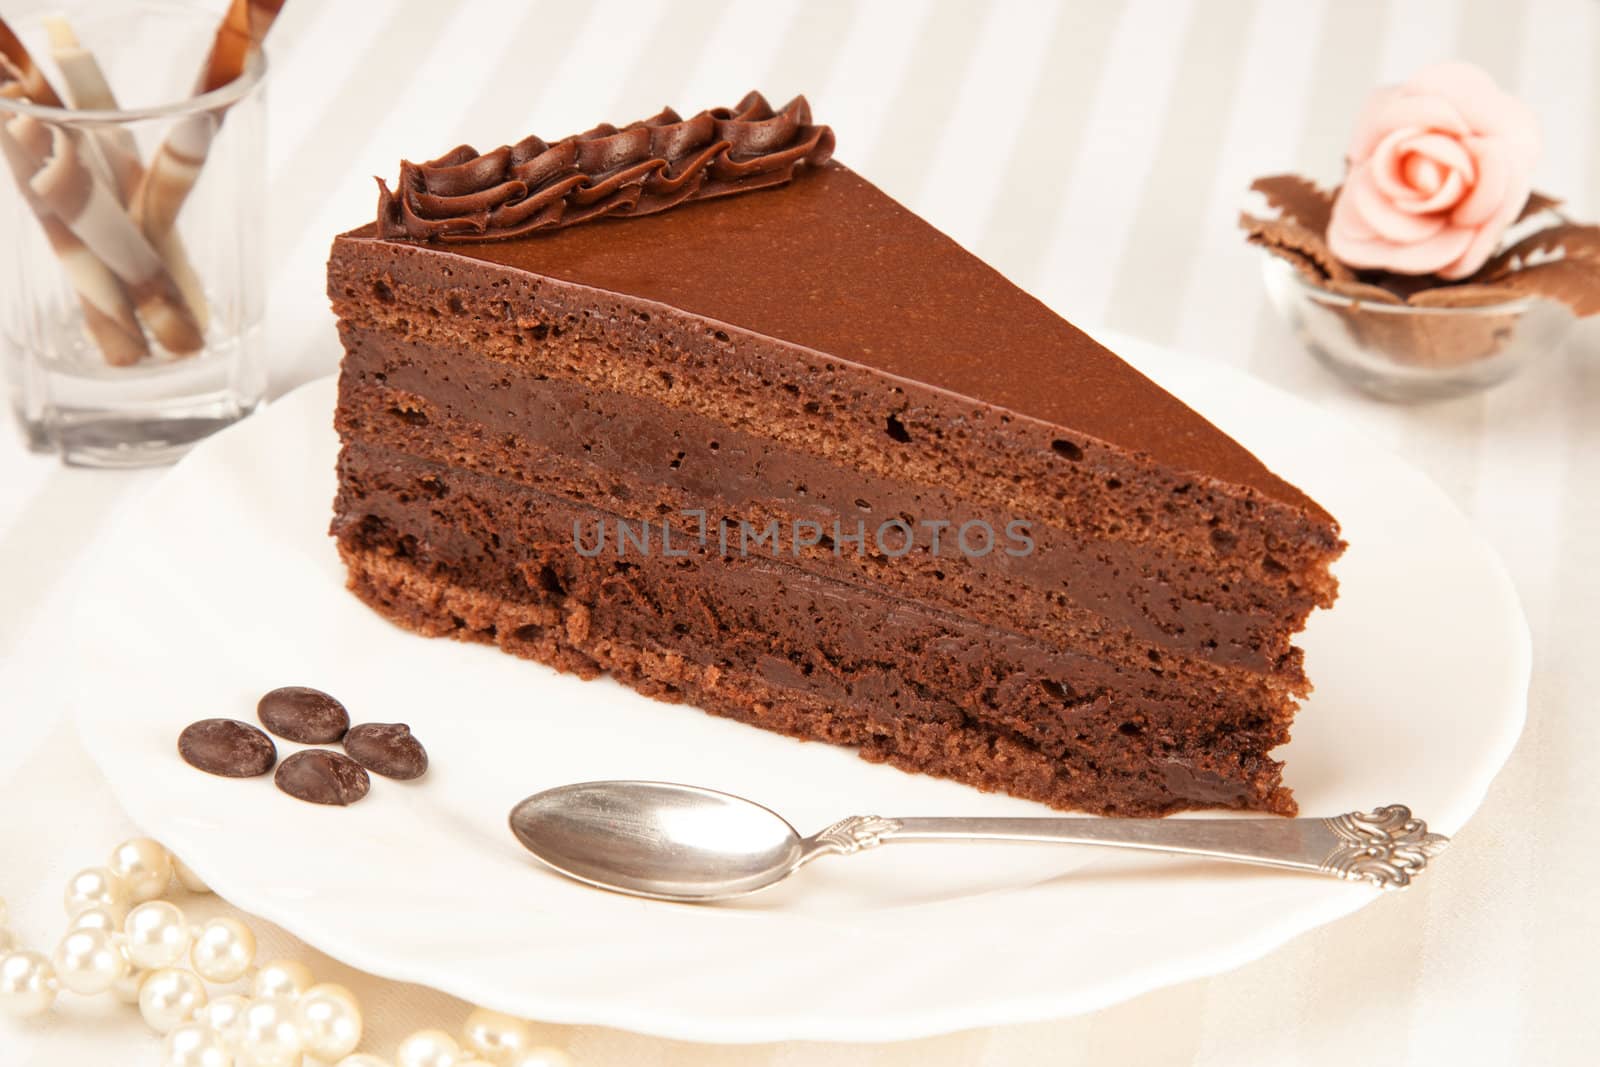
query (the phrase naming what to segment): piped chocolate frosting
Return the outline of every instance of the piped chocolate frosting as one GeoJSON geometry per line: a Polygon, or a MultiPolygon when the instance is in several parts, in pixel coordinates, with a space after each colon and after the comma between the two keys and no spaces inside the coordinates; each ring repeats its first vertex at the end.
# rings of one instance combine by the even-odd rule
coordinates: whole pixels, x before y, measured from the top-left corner
{"type": "Polygon", "coordinates": [[[813,125],[808,102],[800,95],[776,112],[759,92],[750,92],[734,108],[707,109],[685,120],[669,107],[652,117],[619,128],[606,124],[550,144],[535,136],[481,154],[466,144],[426,164],[403,162],[395,191],[379,178],[378,229],[385,238],[458,243],[502,240],[606,217],[654,214],[688,201],[724,196],[788,183],[800,166],[818,166],[830,159],[835,141],[830,127],[813,125]]]}

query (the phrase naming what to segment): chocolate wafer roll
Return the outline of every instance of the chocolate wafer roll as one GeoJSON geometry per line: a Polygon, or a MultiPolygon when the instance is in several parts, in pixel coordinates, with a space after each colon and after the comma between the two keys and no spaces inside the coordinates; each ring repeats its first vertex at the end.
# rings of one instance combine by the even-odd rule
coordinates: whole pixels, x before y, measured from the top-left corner
{"type": "MultiPolygon", "coordinates": [[[[32,190],[27,179],[32,163],[19,145],[0,127],[0,149],[17,180],[18,189],[42,227],[67,276],[83,311],[85,327],[110,366],[130,366],[148,354],[148,345],[131,303],[120,281],[69,228],[57,218],[32,190]]],[[[0,88],[0,96],[14,98],[21,94],[20,81],[0,88]]]]}
{"type": "MultiPolygon", "coordinates": [[[[132,212],[145,234],[154,239],[171,230],[179,212],[198,179],[225,113],[219,112],[191,117],[175,126],[155,154],[132,205],[132,212]]],[[[249,58],[260,46],[282,6],[283,0],[233,0],[216,36],[196,88],[197,95],[215,90],[242,76],[249,58]]]]}
{"type": "MultiPolygon", "coordinates": [[[[81,45],[67,20],[56,16],[44,19],[51,43],[52,56],[63,79],[65,94],[74,108],[114,111],[120,106],[95,56],[81,45]]],[[[131,132],[123,127],[94,128],[85,143],[86,157],[97,162],[124,206],[135,197],[146,172],[131,132]]],[[[209,307],[202,285],[176,230],[170,227],[158,233],[146,233],[174,279],[202,333],[209,327],[209,307]]]]}
{"type": "Polygon", "coordinates": [[[30,116],[18,115],[5,125],[7,133],[22,150],[22,172],[31,191],[124,283],[141,319],[168,350],[181,356],[199,351],[204,345],[201,329],[159,254],[106,187],[97,181],[84,163],[75,138],[60,128],[52,127],[30,116]]]}

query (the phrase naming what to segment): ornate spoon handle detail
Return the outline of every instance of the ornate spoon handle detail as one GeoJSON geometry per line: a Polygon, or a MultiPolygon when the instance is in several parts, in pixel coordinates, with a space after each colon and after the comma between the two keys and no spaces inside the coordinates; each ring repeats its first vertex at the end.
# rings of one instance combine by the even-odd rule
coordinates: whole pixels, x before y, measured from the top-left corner
{"type": "Polygon", "coordinates": [[[1255,865],[1299,870],[1366,882],[1384,889],[1405,888],[1448,843],[1449,838],[1433,832],[1404,805],[1387,805],[1368,812],[1354,812],[1328,818],[1248,819],[952,818],[889,818],[861,815],[843,819],[805,840],[800,864],[827,854],[849,855],[880,844],[915,841],[982,840],[1096,845],[1195,856],[1255,865]]]}

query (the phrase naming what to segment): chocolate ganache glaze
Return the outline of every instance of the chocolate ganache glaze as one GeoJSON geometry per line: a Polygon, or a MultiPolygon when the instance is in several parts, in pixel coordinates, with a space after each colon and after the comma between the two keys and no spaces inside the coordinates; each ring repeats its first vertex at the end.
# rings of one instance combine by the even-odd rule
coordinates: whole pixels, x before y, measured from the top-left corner
{"type": "Polygon", "coordinates": [[[750,92],[734,108],[712,108],[685,119],[671,109],[620,128],[607,124],[550,144],[535,136],[481,154],[465,144],[426,164],[403,162],[395,191],[380,179],[378,228],[383,237],[458,243],[509,239],[540,230],[560,228],[611,215],[645,215],[663,211],[687,201],[724,196],[788,183],[801,165],[817,166],[829,160],[835,143],[830,127],[812,125],[809,103],[800,95],[776,112],[759,92],[750,92]]]}

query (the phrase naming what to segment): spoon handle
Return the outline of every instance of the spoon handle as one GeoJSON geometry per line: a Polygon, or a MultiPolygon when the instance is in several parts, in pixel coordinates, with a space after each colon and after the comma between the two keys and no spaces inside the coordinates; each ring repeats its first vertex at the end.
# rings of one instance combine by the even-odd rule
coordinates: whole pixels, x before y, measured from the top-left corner
{"type": "Polygon", "coordinates": [[[1293,869],[1367,882],[1384,889],[1406,887],[1448,843],[1448,837],[1434,833],[1404,805],[1388,805],[1369,812],[1355,812],[1327,818],[1202,819],[1030,818],[892,818],[853,815],[806,839],[802,863],[826,854],[851,854],[882,843],[926,841],[1009,841],[1096,845],[1202,857],[1262,866],[1293,869]]]}

